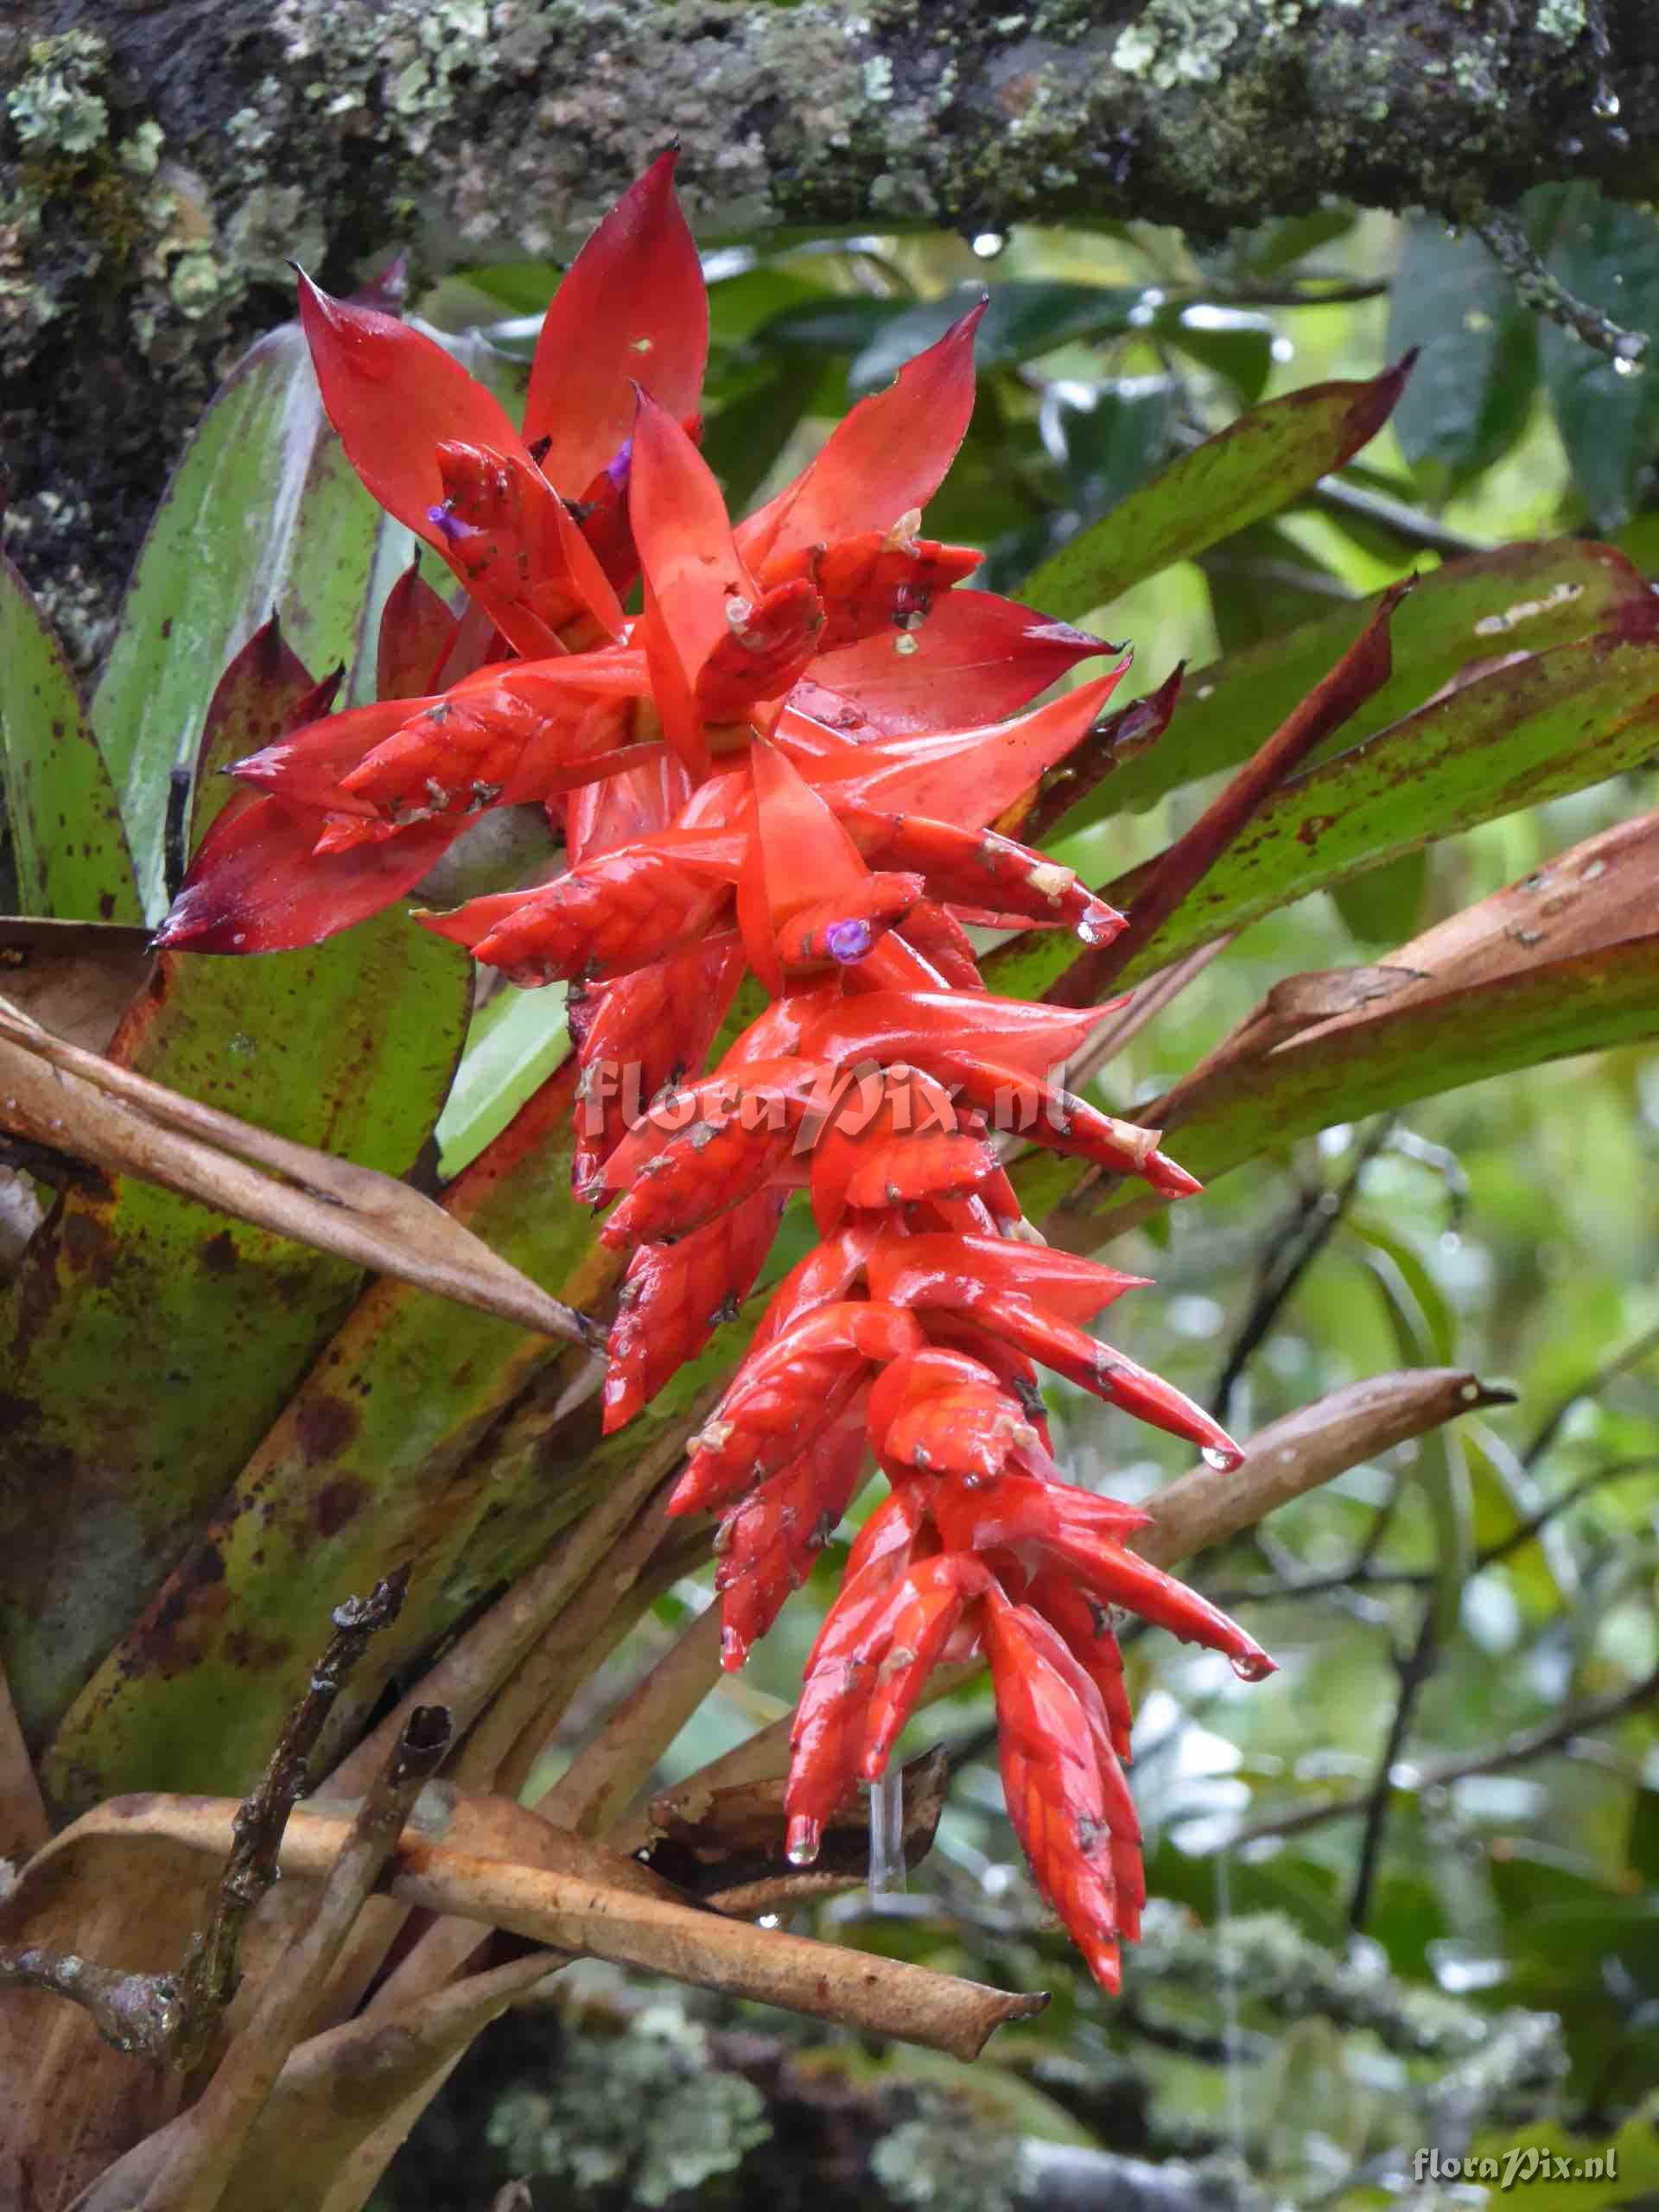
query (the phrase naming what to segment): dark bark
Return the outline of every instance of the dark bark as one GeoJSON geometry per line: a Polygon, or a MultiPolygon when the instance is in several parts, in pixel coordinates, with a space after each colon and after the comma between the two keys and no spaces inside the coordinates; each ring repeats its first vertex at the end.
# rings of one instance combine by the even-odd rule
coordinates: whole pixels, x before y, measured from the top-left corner
{"type": "Polygon", "coordinates": [[[1421,204],[1473,220],[1542,180],[1585,176],[1625,197],[1659,194],[1659,41],[1645,0],[1143,0],[1138,7],[1050,0],[1007,10],[873,0],[868,9],[739,0],[22,0],[0,37],[0,375],[16,554],[92,645],[110,578],[126,563],[184,430],[240,346],[286,310],[290,255],[338,286],[401,245],[422,277],[466,258],[557,255],[671,133],[682,137],[687,204],[708,235],[781,226],[943,225],[976,231],[1036,219],[1144,217],[1208,237],[1335,195],[1390,209],[1421,204]]]}

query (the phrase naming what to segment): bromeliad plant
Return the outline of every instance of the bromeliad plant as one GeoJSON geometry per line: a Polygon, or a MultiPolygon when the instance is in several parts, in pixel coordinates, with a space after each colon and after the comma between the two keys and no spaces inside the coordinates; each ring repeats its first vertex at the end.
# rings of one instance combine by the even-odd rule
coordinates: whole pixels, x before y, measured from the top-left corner
{"type": "MultiPolygon", "coordinates": [[[[1122,656],[1070,621],[1256,523],[1341,467],[1384,420],[1401,378],[1311,387],[1253,410],[1055,550],[1015,603],[970,588],[975,553],[920,535],[971,416],[976,348],[1006,365],[1021,322],[969,309],[849,415],[792,484],[734,524],[711,468],[741,398],[698,425],[707,298],[664,157],[624,197],[557,288],[518,426],[445,350],[390,315],[301,286],[301,322],[257,347],[203,425],[150,542],[90,716],[22,587],[0,573],[5,797],[22,917],[0,923],[0,1121],[22,1167],[60,1188],[1,1249],[0,1854],[28,1864],[0,1909],[0,2066],[24,2086],[0,2132],[0,2186],[28,2172],[43,2204],[161,2202],[350,2212],[470,2037],[577,1951],[969,2054],[1026,2000],[747,1923],[855,1876],[868,1841],[857,1785],[886,1778],[906,1719],[962,1658],[989,1662],[1008,1807],[1040,1885],[1107,1985],[1141,1904],[1118,1608],[1266,1669],[1257,1646],[1166,1570],[1304,1490],[1484,1402],[1459,1370],[1374,1378],[1238,1448],[1202,1410],[1089,1332],[1131,1279],[1093,1257],[1111,1234],[1299,1135],[1497,1071],[1653,1033],[1659,986],[1644,823],[1408,941],[1379,967],[1294,979],[1135,1124],[1067,1090],[1257,915],[1648,758],[1659,686],[1653,593],[1606,547],[1506,547],[1267,637],[1181,686],[1111,712],[1122,656]],[[873,1454],[888,1491],[859,1531],[788,1728],[764,1731],[642,1825],[629,1808],[689,1712],[769,1628],[833,1535],[873,1454]],[[455,1084],[478,962],[524,986],[565,983],[572,1050],[430,1204],[408,1185],[455,1084]],[[1136,1510],[1065,1482],[1052,1454],[1039,1370],[1194,1443],[1203,1465],[1136,1510]],[[519,1800],[594,1667],[714,1541],[718,1598],[530,1808],[519,1800]],[[1224,792],[1160,858],[1096,891],[1037,849],[1075,798],[1138,805],[1228,769],[1224,792]],[[533,827],[542,878],[454,901],[440,886],[480,839],[533,827]],[[216,499],[293,582],[277,632],[271,588],[200,558],[216,499]],[[423,544],[366,641],[359,606],[385,515],[423,544]],[[314,1676],[319,1609],[409,1572],[340,1626],[359,1669],[314,1676]],[[188,874],[150,954],[168,793],[188,874]],[[785,1211],[817,1242],[773,1281],[785,1211]],[[281,1832],[310,1744],[323,1790],[281,1832]],[[439,1757],[445,1779],[400,1836],[412,1783],[439,1757]],[[316,671],[355,658],[346,707],[316,671]],[[550,1948],[502,1960],[486,1930],[550,1948]],[[270,1788],[237,1811],[279,1736],[270,1788]]],[[[1071,287],[1089,330],[1120,327],[1122,299],[1071,287]]],[[[486,1005],[459,1084],[489,1058],[486,1005]]]]}
{"type": "Polygon", "coordinates": [[[569,867],[550,881],[416,918],[521,985],[569,984],[579,1060],[577,1197],[613,1205],[600,1241],[629,1258],[608,1342],[605,1427],[638,1414],[753,1287],[791,1192],[805,1190],[822,1242],[779,1286],[721,1407],[696,1438],[669,1510],[717,1513],[725,1665],[738,1668],[837,1526],[873,1452],[891,1494],[865,1524],[807,1668],[785,1798],[790,1859],[806,1866],[858,1778],[877,1783],[936,1663],[982,1652],[991,1660],[1009,1812],[1041,1889],[1109,1989],[1144,1901],[1116,1606],[1222,1650],[1252,1680],[1273,1663],[1236,1624],[1126,1548],[1147,1516],[1065,1483],[1051,1453],[1038,1364],[1197,1446],[1217,1469],[1238,1464],[1238,1448],[1201,1408],[1084,1327],[1136,1279],[1047,1248],[1024,1215],[995,1141],[1003,1129],[1180,1198],[1199,1188],[1146,1128],[1112,1119],[1053,1078],[1116,1008],[1067,1009],[988,992],[969,930],[1065,929],[1101,947],[1124,921],[1072,874],[994,827],[1095,731],[1128,658],[1045,707],[1004,720],[1069,664],[1117,649],[960,586],[980,556],[918,534],[973,410],[975,309],[845,420],[802,474],[735,528],[694,437],[708,323],[696,251],[674,199],[668,153],[625,195],[579,257],[542,330],[521,440],[495,401],[429,338],[302,283],[301,310],[326,408],[364,485],[446,561],[466,591],[465,611],[445,624],[419,695],[307,720],[233,770],[251,794],[219,817],[159,934],[169,949],[252,954],[319,941],[407,891],[480,811],[533,802],[562,830],[569,867]],[[704,1069],[747,974],[769,1002],[704,1069]],[[644,611],[630,620],[620,598],[639,581],[644,611]]]}

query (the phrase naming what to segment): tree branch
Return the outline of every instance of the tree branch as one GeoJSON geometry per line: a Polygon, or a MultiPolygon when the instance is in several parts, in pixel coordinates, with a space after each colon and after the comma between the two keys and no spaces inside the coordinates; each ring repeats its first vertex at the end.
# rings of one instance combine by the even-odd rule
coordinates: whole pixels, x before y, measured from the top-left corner
{"type": "MultiPolygon", "coordinates": [[[[339,285],[403,245],[423,277],[466,260],[560,255],[671,133],[682,137],[687,203],[701,232],[933,225],[974,232],[1077,217],[1151,219],[1211,237],[1335,196],[1390,209],[1421,205],[1478,223],[1539,181],[1586,178],[1626,198],[1659,193],[1659,63],[1643,0],[1466,10],[1455,0],[1383,0],[1322,10],[1287,0],[1147,0],[1129,6],[1046,0],[1012,12],[878,0],[857,13],[822,0],[22,0],[0,30],[0,353],[16,500],[46,487],[96,517],[91,557],[125,561],[181,435],[231,353],[288,308],[291,256],[339,285]]],[[[21,547],[34,566],[54,550],[41,527],[21,547]]]]}

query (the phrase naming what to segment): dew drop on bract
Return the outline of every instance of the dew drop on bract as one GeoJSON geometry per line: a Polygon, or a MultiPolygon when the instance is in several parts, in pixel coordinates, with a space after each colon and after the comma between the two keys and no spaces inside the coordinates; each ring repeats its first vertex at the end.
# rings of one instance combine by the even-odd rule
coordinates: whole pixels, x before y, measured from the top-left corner
{"type": "Polygon", "coordinates": [[[1243,1453],[1219,1446],[1207,1445],[1201,1447],[1200,1456],[1206,1465],[1217,1471],[1230,1471],[1242,1464],[1243,1453]]]}

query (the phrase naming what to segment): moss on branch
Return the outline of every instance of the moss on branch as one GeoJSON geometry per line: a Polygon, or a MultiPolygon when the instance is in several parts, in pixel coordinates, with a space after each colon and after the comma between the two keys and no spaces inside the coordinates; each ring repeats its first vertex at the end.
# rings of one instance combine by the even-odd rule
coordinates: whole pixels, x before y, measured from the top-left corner
{"type": "Polygon", "coordinates": [[[286,305],[286,260],[300,257],[339,285],[399,247],[428,275],[468,258],[558,255],[671,134],[683,140],[682,180],[691,215],[710,234],[790,225],[942,224],[977,230],[1086,213],[1177,223],[1205,236],[1337,196],[1476,216],[1546,177],[1588,176],[1629,195],[1659,190],[1659,69],[1640,0],[1521,0],[1500,9],[1459,0],[1051,0],[944,11],[913,0],[781,7],[764,0],[233,0],[185,9],[155,0],[25,0],[0,40],[0,358],[27,565],[29,527],[53,535],[28,502],[44,486],[97,519],[105,567],[125,560],[177,442],[230,355],[286,305]]]}

